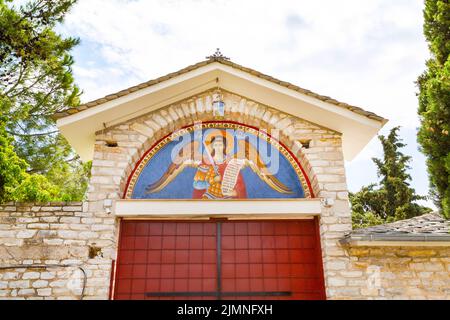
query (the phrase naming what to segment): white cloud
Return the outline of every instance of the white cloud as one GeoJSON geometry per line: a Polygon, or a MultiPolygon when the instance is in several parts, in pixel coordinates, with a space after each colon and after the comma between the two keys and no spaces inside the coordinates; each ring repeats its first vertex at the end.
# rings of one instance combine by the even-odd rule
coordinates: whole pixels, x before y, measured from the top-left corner
{"type": "MultiPolygon", "coordinates": [[[[424,63],[428,55],[425,41],[422,34],[422,0],[341,0],[288,0],[284,1],[194,0],[177,1],[149,0],[79,0],[61,28],[67,34],[79,36],[83,42],[75,52],[76,62],[75,77],[85,92],[84,100],[89,100],[174,71],[202,60],[218,47],[236,62],[336,99],[360,106],[390,119],[385,131],[394,126],[401,125],[411,131],[418,125],[416,89],[414,82],[425,67],[424,63]]],[[[372,181],[377,174],[369,158],[380,155],[380,147],[375,138],[354,162],[347,166],[353,190],[372,181]],[[362,165],[372,169],[362,175],[352,174],[352,169],[362,165]]],[[[421,171],[423,166],[423,157],[418,156],[415,140],[410,137],[407,141],[415,159],[421,159],[421,171]]],[[[421,185],[426,173],[415,170],[420,176],[421,185]]]]}

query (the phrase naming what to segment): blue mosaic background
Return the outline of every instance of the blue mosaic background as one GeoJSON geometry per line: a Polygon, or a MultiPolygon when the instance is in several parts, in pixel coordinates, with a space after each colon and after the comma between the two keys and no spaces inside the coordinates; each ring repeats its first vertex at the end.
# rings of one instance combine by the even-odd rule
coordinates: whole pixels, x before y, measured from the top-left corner
{"type": "MultiPolygon", "coordinates": [[[[180,149],[180,147],[188,143],[194,139],[194,133],[192,132],[181,137],[181,140],[170,142],[160,149],[146,165],[142,171],[134,187],[131,198],[136,199],[192,199],[193,189],[193,179],[197,169],[192,167],[187,167],[170,183],[162,190],[156,193],[147,194],[145,189],[151,184],[159,180],[161,176],[165,173],[171,162],[171,153],[174,148],[180,149]]],[[[281,182],[290,188],[294,192],[291,194],[283,194],[276,191],[271,188],[254,173],[251,168],[247,167],[241,170],[247,192],[247,199],[280,198],[304,198],[304,192],[298,177],[295,171],[287,159],[274,147],[266,141],[250,133],[227,129],[236,141],[247,137],[252,144],[258,148],[261,157],[265,164],[269,164],[269,158],[274,152],[279,160],[279,170],[274,175],[281,182]]],[[[195,139],[199,140],[206,136],[210,130],[218,130],[216,129],[204,129],[202,136],[199,130],[195,135],[195,139]]],[[[233,153],[237,151],[237,143],[234,143],[235,149],[233,153]]]]}

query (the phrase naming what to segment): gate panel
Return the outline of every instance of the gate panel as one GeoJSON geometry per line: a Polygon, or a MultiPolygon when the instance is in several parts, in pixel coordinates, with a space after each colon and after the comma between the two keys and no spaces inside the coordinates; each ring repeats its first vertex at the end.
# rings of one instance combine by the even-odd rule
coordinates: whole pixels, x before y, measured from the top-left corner
{"type": "MultiPolygon", "coordinates": [[[[202,222],[173,222],[123,221],[122,225],[116,281],[115,299],[193,299],[189,296],[158,296],[159,293],[168,292],[193,292],[216,291],[216,223],[202,222]]],[[[200,299],[209,297],[194,297],[200,299]]]]}
{"type": "Polygon", "coordinates": [[[246,221],[223,224],[222,241],[222,265],[223,271],[222,282],[224,291],[242,293],[239,295],[223,297],[229,299],[323,299],[323,276],[318,264],[317,250],[321,251],[316,241],[316,235],[314,221],[246,221]],[[255,292],[259,295],[241,295],[246,293],[255,292]]]}
{"type": "Polygon", "coordinates": [[[288,221],[238,221],[204,222],[122,221],[121,227],[114,299],[325,299],[321,264],[320,245],[314,220],[288,221]]]}

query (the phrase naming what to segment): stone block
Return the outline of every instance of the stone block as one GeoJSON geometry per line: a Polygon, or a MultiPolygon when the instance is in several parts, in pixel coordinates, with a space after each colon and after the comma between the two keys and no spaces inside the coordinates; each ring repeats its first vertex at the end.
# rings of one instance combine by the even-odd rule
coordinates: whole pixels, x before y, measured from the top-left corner
{"type": "Polygon", "coordinates": [[[64,239],[73,239],[78,238],[79,233],[77,231],[65,230],[58,230],[58,236],[64,239]]]}
{"type": "Polygon", "coordinates": [[[50,282],[49,285],[51,288],[56,288],[54,287],[60,288],[65,287],[67,283],[67,280],[57,280],[50,282]]]}
{"type": "MultiPolygon", "coordinates": [[[[60,219],[60,223],[75,224],[79,224],[81,222],[81,218],[79,217],[61,217],[60,219]]],[[[66,211],[65,209],[64,211],[66,211]]]]}
{"type": "Polygon", "coordinates": [[[85,231],[79,233],[79,238],[82,239],[95,239],[99,238],[99,233],[95,232],[85,231]]]}
{"type": "Polygon", "coordinates": [[[50,296],[52,293],[52,289],[50,288],[46,288],[42,289],[37,289],[37,292],[39,296],[50,296]]]}
{"type": "Polygon", "coordinates": [[[28,288],[30,287],[30,281],[28,280],[18,280],[16,281],[10,281],[9,284],[9,288],[19,289],[28,288]]]}
{"type": "Polygon", "coordinates": [[[29,229],[47,229],[49,228],[49,224],[47,223],[30,223],[32,224],[28,224],[27,227],[29,229]]]}
{"type": "Polygon", "coordinates": [[[22,275],[22,279],[26,280],[27,279],[39,279],[40,275],[40,273],[38,272],[26,272],[22,275]]]}
{"type": "Polygon", "coordinates": [[[54,279],[56,275],[56,273],[55,272],[47,271],[45,272],[41,272],[40,277],[41,279],[46,280],[54,279]]]}
{"type": "Polygon", "coordinates": [[[0,238],[14,238],[16,234],[16,232],[14,231],[9,231],[11,230],[6,231],[0,230],[0,238]]]}
{"type": "Polygon", "coordinates": [[[2,279],[5,280],[12,280],[19,279],[19,273],[17,272],[5,272],[2,279]]]}
{"type": "Polygon", "coordinates": [[[48,281],[44,280],[37,280],[32,283],[33,288],[44,288],[48,286],[48,281]]]}
{"type": "Polygon", "coordinates": [[[18,291],[18,295],[24,296],[29,295],[33,295],[35,294],[35,290],[33,289],[21,289],[18,291]]]}
{"type": "Polygon", "coordinates": [[[37,232],[37,230],[20,230],[16,235],[17,238],[26,239],[34,237],[34,236],[37,232]]]}
{"type": "Polygon", "coordinates": [[[344,286],[348,283],[347,282],[346,280],[342,278],[328,277],[327,282],[328,286],[337,287],[344,286]]]}
{"type": "Polygon", "coordinates": [[[347,265],[346,262],[342,261],[336,260],[333,259],[332,261],[328,261],[326,264],[326,268],[330,270],[345,270],[347,265]]]}

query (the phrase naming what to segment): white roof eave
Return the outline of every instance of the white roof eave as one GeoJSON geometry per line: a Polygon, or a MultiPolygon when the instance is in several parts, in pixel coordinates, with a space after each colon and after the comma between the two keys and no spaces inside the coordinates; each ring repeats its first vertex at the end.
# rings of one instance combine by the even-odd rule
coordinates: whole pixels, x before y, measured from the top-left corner
{"type": "Polygon", "coordinates": [[[375,120],[341,107],[334,105],[255,76],[251,74],[220,63],[212,63],[207,65],[129,94],[57,120],[57,125],[62,133],[84,161],[91,160],[93,156],[96,132],[104,129],[104,124],[109,127],[155,110],[217,86],[215,80],[218,76],[222,88],[229,91],[267,105],[284,112],[343,134],[343,150],[345,159],[349,161],[353,159],[377,133],[386,122],[375,120]]]}

